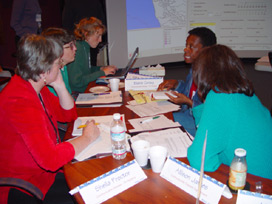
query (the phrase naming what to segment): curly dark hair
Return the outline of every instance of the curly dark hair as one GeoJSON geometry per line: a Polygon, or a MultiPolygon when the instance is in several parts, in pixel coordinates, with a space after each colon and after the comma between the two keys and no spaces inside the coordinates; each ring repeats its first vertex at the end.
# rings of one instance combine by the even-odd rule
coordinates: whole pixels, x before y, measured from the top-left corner
{"type": "Polygon", "coordinates": [[[215,45],[217,43],[217,39],[215,33],[209,29],[205,27],[197,27],[193,29],[188,32],[189,35],[194,35],[199,37],[201,41],[201,43],[203,46],[204,47],[215,45]]]}

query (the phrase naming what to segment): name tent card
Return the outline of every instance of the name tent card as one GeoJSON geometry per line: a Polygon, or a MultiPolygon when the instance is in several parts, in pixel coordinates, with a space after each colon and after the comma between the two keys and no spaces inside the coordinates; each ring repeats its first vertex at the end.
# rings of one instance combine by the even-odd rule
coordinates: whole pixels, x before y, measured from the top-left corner
{"type": "Polygon", "coordinates": [[[243,203],[252,204],[272,204],[272,195],[268,195],[254,192],[252,192],[244,190],[238,190],[238,194],[236,204],[245,204],[243,203]]]}
{"type": "Polygon", "coordinates": [[[88,204],[93,203],[91,204],[101,203],[116,195],[133,186],[147,178],[147,177],[141,168],[136,161],[137,160],[133,160],[129,162],[100,176],[85,183],[77,187],[77,188],[81,195],[85,203],[88,204]]]}
{"type": "MultiPolygon", "coordinates": [[[[168,158],[161,172],[160,176],[178,187],[196,198],[197,197],[200,172],[184,163],[172,157],[168,157],[168,158]]],[[[229,190],[227,186],[216,180],[204,174],[202,184],[201,190],[200,201],[211,204],[217,204],[219,201],[225,188],[229,190]]]]}
{"type": "Polygon", "coordinates": [[[128,74],[125,80],[125,91],[134,90],[155,90],[158,88],[159,84],[163,82],[163,77],[156,77],[141,75],[133,73],[128,73],[128,74]]]}

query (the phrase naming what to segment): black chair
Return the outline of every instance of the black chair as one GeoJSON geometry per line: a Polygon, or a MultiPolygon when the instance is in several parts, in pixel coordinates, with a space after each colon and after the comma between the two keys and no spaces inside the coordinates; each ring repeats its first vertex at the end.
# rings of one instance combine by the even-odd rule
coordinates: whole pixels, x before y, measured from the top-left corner
{"type": "Polygon", "coordinates": [[[18,178],[5,177],[1,177],[0,180],[0,186],[12,187],[16,187],[24,190],[30,193],[37,201],[37,203],[42,203],[43,194],[40,190],[40,189],[36,187],[36,186],[29,182],[18,178]]]}

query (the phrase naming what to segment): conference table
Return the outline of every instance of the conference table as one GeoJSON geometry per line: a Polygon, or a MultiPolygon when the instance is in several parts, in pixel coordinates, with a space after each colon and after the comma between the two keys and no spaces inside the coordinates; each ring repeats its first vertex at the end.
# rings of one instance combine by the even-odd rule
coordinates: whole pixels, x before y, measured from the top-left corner
{"type": "MultiPolygon", "coordinates": [[[[188,204],[192,203],[196,203],[196,199],[192,196],[161,177],[159,173],[153,173],[151,169],[142,169],[148,178],[104,202],[105,203],[117,204],[126,203],[172,203],[170,204],[179,203],[184,203],[188,204]]],[[[79,162],[70,162],[64,166],[64,172],[67,183],[70,189],[72,189],[86,182],[104,174],[134,159],[133,155],[129,152],[124,160],[115,160],[111,155],[101,158],[91,159],[79,162]]],[[[125,120],[127,129],[133,128],[127,120],[140,117],[124,106],[132,99],[132,98],[126,90],[122,89],[123,99],[123,105],[120,107],[114,107],[92,108],[91,107],[77,108],[78,115],[79,117],[86,116],[92,116],[111,115],[118,112],[118,113],[125,114],[125,120]]],[[[272,180],[271,180],[248,174],[247,177],[247,181],[250,185],[250,191],[255,192],[256,190],[256,182],[262,182],[263,193],[270,195],[272,194],[272,180]]],[[[214,172],[206,172],[204,173],[223,183],[227,182],[229,174],[229,167],[223,164],[214,172]]],[[[228,199],[222,196],[219,203],[223,203],[232,204],[236,203],[237,195],[233,194],[233,199],[228,199]]],[[[69,123],[65,138],[65,139],[69,139],[72,137],[73,123],[69,123]]],[[[73,195],[78,204],[85,204],[79,192],[73,195]]],[[[176,158],[179,160],[189,165],[187,158],[176,158]]],[[[95,86],[95,82],[91,82],[86,90],[88,93],[89,88],[95,86]]],[[[173,119],[172,113],[168,113],[164,115],[170,119],[173,119]]]]}

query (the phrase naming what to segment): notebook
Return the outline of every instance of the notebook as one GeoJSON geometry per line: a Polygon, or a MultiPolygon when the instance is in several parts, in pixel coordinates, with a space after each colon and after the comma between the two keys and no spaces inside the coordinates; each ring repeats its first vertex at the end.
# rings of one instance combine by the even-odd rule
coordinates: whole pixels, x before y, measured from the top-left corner
{"type": "Polygon", "coordinates": [[[137,47],[134,52],[126,67],[124,68],[119,68],[114,75],[108,75],[105,77],[102,78],[104,79],[108,79],[115,78],[124,79],[129,71],[130,71],[135,60],[139,53],[139,48],[137,47]]]}

